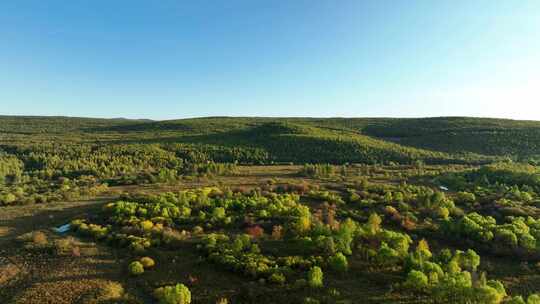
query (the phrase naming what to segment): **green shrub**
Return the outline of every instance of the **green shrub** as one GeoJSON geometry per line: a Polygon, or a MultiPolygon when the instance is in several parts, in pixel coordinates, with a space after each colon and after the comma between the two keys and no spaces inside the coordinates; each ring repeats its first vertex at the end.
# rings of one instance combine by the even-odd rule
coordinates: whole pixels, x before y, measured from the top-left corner
{"type": "Polygon", "coordinates": [[[336,253],[336,246],[333,237],[330,237],[322,235],[315,239],[315,243],[317,247],[320,251],[326,255],[332,255],[336,253]]]}
{"type": "Polygon", "coordinates": [[[313,288],[321,288],[324,286],[323,283],[323,273],[320,267],[316,266],[313,266],[308,273],[307,278],[309,286],[313,288]]]}
{"type": "Polygon", "coordinates": [[[487,283],[487,285],[497,290],[498,293],[504,296],[507,296],[507,294],[504,286],[502,282],[495,280],[489,280],[487,283]]]}
{"type": "Polygon", "coordinates": [[[192,230],[193,234],[198,235],[200,235],[204,233],[204,229],[200,226],[194,226],[192,230]]]}
{"type": "Polygon", "coordinates": [[[222,219],[226,217],[226,213],[225,208],[221,207],[217,207],[213,210],[212,215],[213,219],[220,220],[218,219],[222,219]]]}
{"type": "Polygon", "coordinates": [[[524,300],[522,296],[516,296],[511,298],[506,301],[505,300],[505,304],[527,304],[524,300]]]}
{"type": "Polygon", "coordinates": [[[423,290],[427,288],[428,286],[428,278],[425,274],[421,272],[416,270],[411,270],[413,271],[410,271],[405,282],[405,286],[411,289],[416,290],[423,290]]]}
{"type": "Polygon", "coordinates": [[[348,269],[348,262],[346,257],[340,252],[335,255],[331,257],[329,263],[331,268],[335,271],[340,272],[342,273],[347,271],[348,269]]]}
{"type": "Polygon", "coordinates": [[[152,221],[149,220],[145,220],[140,223],[141,228],[146,232],[148,232],[152,229],[154,225],[152,221]]]}
{"type": "Polygon", "coordinates": [[[148,257],[142,257],[139,261],[144,267],[145,268],[150,268],[154,266],[155,266],[155,262],[152,258],[148,257]]]}
{"type": "Polygon", "coordinates": [[[374,235],[378,233],[380,231],[381,227],[382,220],[380,216],[376,213],[372,213],[368,219],[368,221],[365,226],[365,228],[366,232],[370,235],[374,235]]]}
{"type": "Polygon", "coordinates": [[[474,202],[476,201],[476,197],[473,193],[465,192],[459,192],[457,195],[456,201],[464,203],[469,204],[475,203],[474,202]]]}
{"type": "Polygon", "coordinates": [[[501,303],[501,302],[504,297],[504,295],[498,292],[496,289],[489,286],[483,286],[476,288],[474,291],[474,297],[479,303],[492,304],[497,304],[501,303]]]}
{"type": "Polygon", "coordinates": [[[538,294],[533,294],[529,295],[529,296],[527,300],[527,304],[540,304],[540,295],[538,294]]]}
{"type": "Polygon", "coordinates": [[[133,261],[135,262],[130,263],[128,267],[130,274],[135,276],[140,275],[144,273],[144,267],[142,263],[138,261],[133,261]]]}
{"type": "Polygon", "coordinates": [[[158,300],[160,304],[191,304],[191,293],[189,289],[183,284],[177,284],[174,286],[168,286],[157,288],[154,292],[154,297],[158,300]]]}
{"type": "Polygon", "coordinates": [[[466,252],[458,251],[456,252],[456,256],[459,262],[461,268],[472,271],[476,271],[477,268],[480,264],[480,257],[474,250],[470,249],[469,248],[466,252]]]}
{"type": "Polygon", "coordinates": [[[0,196],[0,202],[6,205],[8,205],[16,201],[17,199],[17,198],[14,194],[10,193],[0,196]]]}

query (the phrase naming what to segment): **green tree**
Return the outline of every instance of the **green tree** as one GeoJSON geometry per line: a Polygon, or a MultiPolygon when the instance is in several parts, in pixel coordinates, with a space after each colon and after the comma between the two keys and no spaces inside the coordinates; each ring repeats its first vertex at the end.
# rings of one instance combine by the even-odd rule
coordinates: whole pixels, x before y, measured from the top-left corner
{"type": "Polygon", "coordinates": [[[428,242],[424,239],[421,239],[418,244],[416,248],[416,253],[425,260],[426,260],[432,257],[432,254],[430,250],[428,242]]]}
{"type": "Polygon", "coordinates": [[[375,235],[381,230],[381,226],[382,220],[380,216],[376,213],[372,213],[369,217],[366,225],[367,231],[370,235],[375,235]]]}
{"type": "Polygon", "coordinates": [[[429,282],[428,278],[425,274],[420,271],[415,270],[411,270],[408,274],[405,282],[405,286],[414,290],[425,290],[429,286],[428,282],[429,282]]]}
{"type": "Polygon", "coordinates": [[[221,207],[217,207],[213,209],[212,213],[212,217],[215,219],[222,219],[226,217],[226,213],[225,208],[221,207]]]}
{"type": "Polygon", "coordinates": [[[477,268],[480,264],[480,257],[474,250],[470,249],[469,248],[466,252],[458,251],[457,253],[457,257],[461,267],[471,271],[476,271],[477,268]]]}
{"type": "Polygon", "coordinates": [[[307,277],[308,283],[310,287],[315,288],[322,288],[323,286],[323,273],[320,267],[316,266],[315,266],[309,270],[307,277]]]}
{"type": "Polygon", "coordinates": [[[340,252],[338,252],[338,253],[330,258],[329,264],[331,268],[335,271],[343,273],[347,271],[348,269],[348,262],[346,256],[344,255],[340,252]]]}
{"type": "Polygon", "coordinates": [[[504,295],[498,292],[496,289],[489,286],[485,286],[474,289],[474,298],[479,302],[477,303],[490,304],[497,304],[501,303],[504,297],[504,295]]]}
{"type": "Polygon", "coordinates": [[[527,300],[527,304],[540,304],[540,295],[538,294],[533,294],[529,295],[529,296],[527,300]]]}
{"type": "Polygon", "coordinates": [[[384,198],[384,202],[388,204],[392,203],[393,201],[393,197],[392,192],[388,191],[385,194],[384,198]]]}
{"type": "Polygon", "coordinates": [[[352,220],[348,218],[341,223],[337,232],[335,236],[337,250],[341,252],[346,255],[351,255],[352,253],[351,245],[354,239],[355,234],[357,230],[357,223],[352,220]]]}

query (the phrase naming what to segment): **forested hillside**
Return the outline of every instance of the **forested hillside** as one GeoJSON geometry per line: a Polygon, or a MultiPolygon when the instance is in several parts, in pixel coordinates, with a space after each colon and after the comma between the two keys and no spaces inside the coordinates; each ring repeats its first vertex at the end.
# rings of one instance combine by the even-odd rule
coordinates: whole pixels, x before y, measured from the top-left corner
{"type": "Polygon", "coordinates": [[[535,121],[519,121],[495,119],[460,118],[428,118],[426,119],[401,119],[381,121],[368,125],[363,129],[366,134],[393,141],[405,145],[453,153],[457,153],[465,151],[488,155],[501,155],[525,158],[538,155],[540,150],[540,123],[535,121]]]}
{"type": "Polygon", "coordinates": [[[387,119],[351,118],[269,118],[215,117],[164,121],[54,117],[26,117],[0,116],[0,182],[10,187],[4,189],[0,200],[5,204],[23,200],[31,202],[58,199],[78,189],[93,193],[101,189],[103,185],[151,183],[176,180],[181,175],[222,174],[236,164],[315,163],[346,164],[351,163],[378,164],[462,164],[477,165],[506,160],[534,162],[540,152],[540,122],[468,118],[387,119]]]}
{"type": "MultiPolygon", "coordinates": [[[[264,118],[218,117],[164,121],[51,117],[24,117],[0,116],[0,143],[4,146],[16,145],[41,142],[55,142],[100,144],[107,143],[121,144],[174,143],[227,147],[261,149],[267,154],[263,160],[258,156],[252,159],[244,157],[240,162],[329,162],[333,163],[356,162],[400,162],[405,163],[420,160],[427,162],[489,162],[494,157],[509,157],[515,160],[533,159],[540,154],[540,122],[474,118],[457,118],[394,119],[374,118],[264,118]]],[[[227,157],[221,160],[231,160],[227,157]]]]}

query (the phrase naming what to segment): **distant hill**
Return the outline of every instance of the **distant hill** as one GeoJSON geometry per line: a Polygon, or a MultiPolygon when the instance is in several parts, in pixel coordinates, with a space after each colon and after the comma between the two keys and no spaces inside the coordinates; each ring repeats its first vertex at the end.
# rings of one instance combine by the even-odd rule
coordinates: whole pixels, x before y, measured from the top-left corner
{"type": "Polygon", "coordinates": [[[36,117],[0,116],[0,144],[6,147],[33,142],[51,142],[101,144],[178,144],[211,147],[258,149],[268,154],[271,160],[276,161],[341,163],[346,162],[380,162],[391,161],[409,163],[418,160],[435,163],[444,162],[489,162],[504,157],[517,159],[536,158],[540,153],[540,122],[482,118],[449,117],[408,119],[380,118],[276,118],[254,117],[212,117],[161,121],[120,119],[105,119],[61,117],[36,117]]]}
{"type": "Polygon", "coordinates": [[[30,134],[41,133],[49,133],[53,132],[58,133],[77,131],[87,128],[103,128],[113,126],[119,126],[123,124],[128,124],[150,122],[152,120],[134,120],[122,118],[107,119],[93,118],[66,117],[62,116],[0,116],[0,132],[5,133],[26,133],[30,134]]]}

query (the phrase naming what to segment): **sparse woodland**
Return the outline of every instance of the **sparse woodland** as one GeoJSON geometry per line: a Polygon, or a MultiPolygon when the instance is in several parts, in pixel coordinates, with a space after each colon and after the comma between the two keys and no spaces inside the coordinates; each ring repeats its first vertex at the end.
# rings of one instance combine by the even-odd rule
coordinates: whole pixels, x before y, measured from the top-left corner
{"type": "MultiPolygon", "coordinates": [[[[0,210],[102,197],[106,201],[94,212],[70,218],[69,239],[51,241],[51,231],[25,234],[13,239],[13,255],[23,252],[43,258],[81,259],[79,242],[96,244],[115,251],[121,262],[120,282],[106,284],[81,298],[81,303],[297,303],[540,303],[540,169],[536,166],[540,153],[540,123],[482,119],[439,118],[427,119],[320,119],[210,118],[163,122],[59,118],[0,118],[0,210]],[[273,166],[287,172],[272,175],[273,166]]],[[[0,298],[18,302],[5,288],[0,298]]],[[[24,287],[15,277],[4,286],[24,287]]]]}

